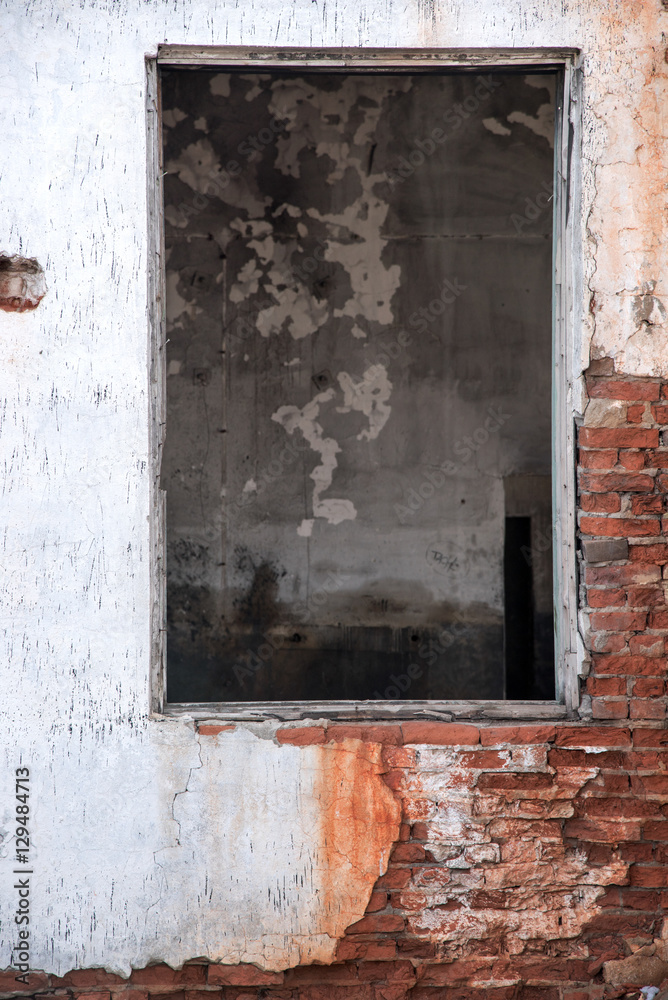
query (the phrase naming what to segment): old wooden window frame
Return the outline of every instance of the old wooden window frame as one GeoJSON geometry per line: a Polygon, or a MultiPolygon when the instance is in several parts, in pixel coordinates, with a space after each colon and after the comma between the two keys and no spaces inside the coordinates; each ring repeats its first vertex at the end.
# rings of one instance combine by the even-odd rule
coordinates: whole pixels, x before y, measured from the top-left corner
{"type": "Polygon", "coordinates": [[[146,61],[147,146],[149,376],[151,491],[150,533],[151,543],[151,647],[150,708],[153,716],[182,716],[242,721],[295,720],[306,718],[371,719],[431,718],[436,719],[470,718],[548,720],[572,716],[579,707],[579,676],[584,655],[577,627],[576,505],[575,466],[575,403],[580,370],[582,275],[580,213],[579,51],[574,49],[303,49],[162,45],[146,61]],[[553,461],[552,465],[556,700],[552,701],[412,701],[220,703],[180,704],[166,702],[166,641],[165,493],[160,489],[160,465],[165,429],[165,290],[160,83],[160,67],[268,71],[293,68],[315,71],[413,72],[426,67],[460,68],[493,70],[551,68],[559,71],[563,85],[556,100],[553,313],[553,461]]]}

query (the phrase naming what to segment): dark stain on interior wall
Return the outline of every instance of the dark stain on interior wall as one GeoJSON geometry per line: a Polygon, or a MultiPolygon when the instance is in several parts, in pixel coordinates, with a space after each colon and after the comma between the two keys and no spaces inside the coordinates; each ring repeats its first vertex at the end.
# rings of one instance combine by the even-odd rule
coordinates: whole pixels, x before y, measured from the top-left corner
{"type": "MultiPolygon", "coordinates": [[[[505,694],[504,631],[504,531],[507,518],[528,518],[531,605],[525,612],[534,635],[551,635],[550,466],[551,270],[554,74],[309,75],[168,71],[163,78],[168,330],[167,436],[162,472],[168,511],[168,696],[171,701],[223,701],[499,698],[505,694]]],[[[553,697],[551,645],[535,640],[533,669],[518,697],[553,697]]]]}

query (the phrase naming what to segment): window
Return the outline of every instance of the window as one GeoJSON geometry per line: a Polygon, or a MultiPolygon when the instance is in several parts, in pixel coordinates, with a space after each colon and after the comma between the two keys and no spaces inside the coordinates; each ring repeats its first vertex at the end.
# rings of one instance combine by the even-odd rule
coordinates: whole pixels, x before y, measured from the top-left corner
{"type": "Polygon", "coordinates": [[[552,343],[555,114],[563,84],[559,66],[392,71],[255,67],[169,67],[161,71],[167,312],[166,425],[160,487],[166,492],[167,698],[176,703],[373,702],[485,699],[552,700],[555,696],[552,564],[552,343]]]}

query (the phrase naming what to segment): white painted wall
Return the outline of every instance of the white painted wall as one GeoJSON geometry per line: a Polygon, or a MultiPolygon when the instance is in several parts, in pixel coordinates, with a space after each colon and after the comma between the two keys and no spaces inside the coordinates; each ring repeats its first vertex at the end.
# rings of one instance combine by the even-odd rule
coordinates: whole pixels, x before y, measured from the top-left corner
{"type": "Polygon", "coordinates": [[[591,341],[595,356],[614,354],[619,370],[635,374],[668,374],[664,301],[668,271],[662,217],[667,158],[664,48],[668,17],[658,1],[502,0],[490,6],[471,0],[361,2],[165,0],[6,0],[0,5],[2,141],[1,251],[36,256],[45,267],[49,292],[35,314],[0,314],[0,378],[2,406],[2,699],[0,705],[0,968],[7,965],[14,940],[13,777],[16,766],[30,766],[32,787],[32,967],[57,972],[99,964],[120,972],[159,958],[174,964],[198,955],[277,967],[328,954],[382,865],[395,820],[372,761],[358,772],[386,821],[354,900],[344,899],[345,874],[327,897],[342,911],[338,923],[318,900],[318,882],[292,893],[284,910],[263,903],[277,878],[293,876],[297,865],[318,867],[324,836],[312,774],[324,765],[326,750],[279,747],[266,732],[224,734],[203,748],[188,720],[149,720],[149,513],[144,58],[159,43],[331,46],[574,46],[584,50],[584,230],[583,358],[591,341]],[[248,864],[251,837],[260,859],[248,864]],[[242,873],[232,889],[229,872],[242,873]],[[292,817],[294,840],[285,836],[292,817]]]}

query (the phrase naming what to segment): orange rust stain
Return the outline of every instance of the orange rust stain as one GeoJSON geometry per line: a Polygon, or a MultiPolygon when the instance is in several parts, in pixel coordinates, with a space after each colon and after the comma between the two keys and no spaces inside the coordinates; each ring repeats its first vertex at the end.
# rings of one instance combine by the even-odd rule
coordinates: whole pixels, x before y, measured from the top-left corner
{"type": "Polygon", "coordinates": [[[331,914],[332,925],[328,932],[334,937],[341,937],[346,927],[360,919],[364,914],[376,880],[386,871],[392,846],[399,837],[401,814],[401,804],[383,780],[382,745],[346,739],[338,742],[312,748],[311,752],[317,754],[314,790],[321,807],[319,814],[318,856],[322,868],[320,880],[327,914],[331,914]]]}

